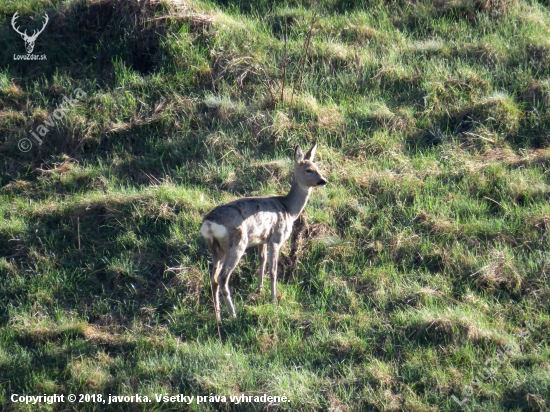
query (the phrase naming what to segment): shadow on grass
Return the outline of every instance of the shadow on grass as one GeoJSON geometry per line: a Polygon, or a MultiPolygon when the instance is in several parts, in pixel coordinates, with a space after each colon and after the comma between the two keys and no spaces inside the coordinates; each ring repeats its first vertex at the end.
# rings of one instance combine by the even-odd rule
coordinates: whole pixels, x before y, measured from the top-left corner
{"type": "MultiPolygon", "coordinates": [[[[74,79],[86,79],[89,73],[101,74],[97,77],[100,83],[112,85],[114,78],[113,60],[119,58],[133,69],[143,74],[149,74],[164,66],[161,41],[166,34],[167,19],[155,20],[155,15],[164,9],[160,3],[148,1],[143,2],[133,1],[121,2],[110,0],[104,0],[96,2],[79,1],[63,6],[56,11],[47,10],[50,20],[44,33],[38,38],[34,53],[47,55],[47,60],[30,62],[12,60],[13,54],[24,54],[23,42],[8,23],[0,29],[1,48],[5,50],[4,61],[0,61],[0,65],[10,68],[10,74],[27,82],[33,82],[38,77],[52,78],[58,70],[68,71],[74,79]]],[[[22,16],[22,23],[28,20],[26,16],[22,16]]]]}
{"type": "Polygon", "coordinates": [[[94,201],[65,209],[35,211],[28,219],[28,229],[21,234],[18,242],[7,242],[8,248],[5,252],[16,269],[13,282],[20,285],[11,289],[10,295],[3,296],[3,308],[11,302],[17,306],[22,297],[12,291],[17,289],[25,296],[47,286],[42,284],[43,279],[50,279],[51,286],[47,296],[70,313],[76,309],[81,317],[92,323],[99,321],[106,315],[123,324],[142,317],[142,308],[152,306],[157,313],[162,315],[166,309],[177,305],[186,292],[185,287],[166,288],[175,274],[165,272],[165,268],[179,265],[178,259],[186,255],[192,265],[200,266],[203,259],[202,249],[192,245],[200,241],[198,232],[186,242],[170,241],[171,233],[177,215],[164,216],[156,214],[142,216],[140,208],[147,207],[145,199],[137,197],[94,201]],[[27,267],[32,267],[31,273],[23,271],[27,267]]]}

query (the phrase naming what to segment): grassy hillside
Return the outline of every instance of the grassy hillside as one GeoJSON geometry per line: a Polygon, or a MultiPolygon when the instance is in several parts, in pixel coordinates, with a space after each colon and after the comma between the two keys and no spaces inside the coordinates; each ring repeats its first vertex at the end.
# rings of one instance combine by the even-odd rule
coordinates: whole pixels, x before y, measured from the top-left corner
{"type": "Polygon", "coordinates": [[[40,410],[402,411],[537,411],[550,409],[550,9],[547,1],[510,0],[396,1],[302,0],[272,1],[1,0],[0,9],[0,249],[0,410],[33,412],[38,407],[11,402],[11,395],[75,394],[130,395],[287,395],[289,403],[127,403],[104,405],[89,403],[42,405],[40,410]],[[207,274],[210,258],[198,230],[203,215],[218,204],[244,196],[286,193],[290,186],[293,145],[308,147],[313,140],[319,141],[318,162],[330,185],[315,191],[279,261],[278,305],[271,304],[269,288],[256,294],[256,252],[247,254],[230,280],[239,319],[229,321],[225,307],[218,337],[207,274]],[[24,42],[9,23],[17,10],[21,29],[39,29],[45,12],[50,18],[32,53],[48,57],[39,61],[14,60],[14,55],[26,54],[24,42]],[[63,103],[60,119],[51,118],[63,103]]]}

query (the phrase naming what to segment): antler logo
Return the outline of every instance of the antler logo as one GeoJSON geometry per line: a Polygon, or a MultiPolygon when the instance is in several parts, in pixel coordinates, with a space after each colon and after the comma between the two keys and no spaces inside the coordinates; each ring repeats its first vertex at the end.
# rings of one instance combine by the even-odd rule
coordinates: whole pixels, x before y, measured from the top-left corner
{"type": "Polygon", "coordinates": [[[16,20],[18,17],[18,11],[13,16],[11,22],[13,28],[22,38],[25,42],[25,47],[28,54],[32,53],[34,48],[36,39],[42,32],[45,28],[49,20],[48,16],[45,12],[44,16],[45,20],[42,27],[39,31],[35,30],[31,36],[27,35],[27,31],[21,32],[17,26],[16,28],[16,20]]]}

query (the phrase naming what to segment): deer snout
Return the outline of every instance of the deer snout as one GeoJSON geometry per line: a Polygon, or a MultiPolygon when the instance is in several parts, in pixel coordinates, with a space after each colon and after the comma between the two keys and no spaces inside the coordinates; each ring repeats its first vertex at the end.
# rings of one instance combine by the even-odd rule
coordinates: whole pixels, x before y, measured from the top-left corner
{"type": "Polygon", "coordinates": [[[326,179],[322,178],[320,178],[322,179],[317,182],[317,186],[324,186],[328,183],[326,179]]]}

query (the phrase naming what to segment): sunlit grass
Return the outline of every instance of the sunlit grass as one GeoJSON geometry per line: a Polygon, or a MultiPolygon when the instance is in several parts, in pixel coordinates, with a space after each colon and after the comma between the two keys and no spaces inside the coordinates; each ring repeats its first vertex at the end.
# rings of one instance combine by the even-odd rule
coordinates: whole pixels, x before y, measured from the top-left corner
{"type": "MultiPolygon", "coordinates": [[[[0,60],[0,158],[0,402],[5,410],[35,410],[10,401],[11,394],[95,393],[119,395],[286,395],[292,402],[276,406],[279,410],[412,411],[459,410],[451,395],[463,400],[466,388],[506,344],[515,349],[492,377],[473,387],[463,410],[504,411],[543,410],[549,406],[550,352],[548,347],[550,250],[549,103],[550,13],[545,3],[523,1],[371,2],[322,1],[317,3],[229,2],[44,2],[31,0],[0,4],[0,48],[7,51],[0,60]],[[256,253],[246,254],[230,280],[239,319],[229,320],[224,307],[218,336],[207,275],[211,259],[198,230],[203,215],[217,205],[241,197],[285,193],[290,187],[293,145],[308,146],[313,139],[320,143],[316,158],[330,185],[315,190],[290,242],[283,248],[279,268],[278,304],[271,304],[268,290],[256,293],[256,253]],[[11,55],[24,53],[24,42],[11,30],[10,18],[16,10],[29,25],[35,13],[48,12],[52,24],[38,39],[35,50],[48,55],[48,63],[13,61],[11,55]],[[78,87],[87,93],[48,133],[29,153],[21,153],[16,143],[50,115],[78,87]],[[304,47],[311,27],[309,50],[304,47]]],[[[193,404],[188,410],[264,410],[265,404],[193,404]]],[[[182,404],[153,404],[151,410],[182,410],[182,404]]],[[[45,410],[70,410],[69,405],[43,405],[45,410]]],[[[77,410],[97,410],[97,404],[78,404],[77,410]]],[[[144,405],[109,405],[111,411],[144,405]]]]}

